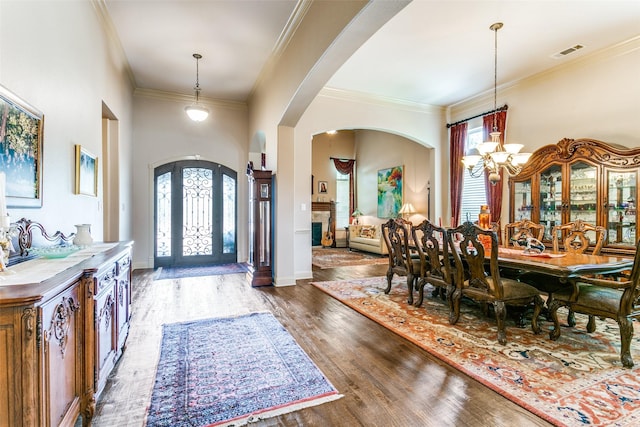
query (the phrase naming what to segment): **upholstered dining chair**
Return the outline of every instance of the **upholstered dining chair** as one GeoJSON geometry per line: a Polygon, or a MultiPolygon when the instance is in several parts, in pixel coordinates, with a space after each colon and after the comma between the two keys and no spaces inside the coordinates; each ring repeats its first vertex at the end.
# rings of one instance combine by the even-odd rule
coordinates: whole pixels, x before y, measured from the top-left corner
{"type": "Polygon", "coordinates": [[[412,222],[400,218],[391,219],[382,225],[382,234],[389,253],[389,267],[386,274],[388,285],[384,292],[388,294],[392,286],[392,279],[394,274],[407,277],[408,299],[408,304],[413,304],[413,291],[420,273],[421,266],[420,257],[412,257],[412,248],[409,246],[412,222]]]}
{"type": "Polygon", "coordinates": [[[435,287],[432,296],[440,296],[450,302],[450,297],[453,291],[453,283],[451,273],[451,263],[449,246],[446,234],[446,229],[437,226],[425,219],[423,222],[416,226],[411,227],[412,240],[415,244],[420,260],[420,270],[417,284],[418,296],[415,306],[420,306],[423,302],[425,285],[430,284],[435,287]]]}
{"type": "Polygon", "coordinates": [[[595,317],[613,319],[618,322],[621,342],[620,359],[624,367],[630,368],[634,365],[630,351],[631,342],[634,331],[632,320],[640,316],[640,310],[638,306],[640,302],[640,241],[635,252],[634,264],[629,278],[600,278],[589,276],[582,276],[572,281],[572,286],[556,292],[549,308],[554,325],[554,329],[550,333],[550,339],[557,340],[561,333],[557,315],[558,308],[563,306],[568,307],[570,311],[589,315],[589,321],[587,325],[587,332],[592,333],[595,329],[595,317]]]}
{"type": "Polygon", "coordinates": [[[531,323],[533,333],[541,333],[537,320],[544,304],[538,290],[532,286],[507,278],[501,278],[498,263],[498,237],[496,231],[483,229],[470,222],[466,222],[458,227],[447,230],[447,236],[452,252],[455,266],[454,273],[454,279],[455,289],[451,298],[450,324],[456,324],[460,315],[460,300],[464,296],[483,304],[493,304],[498,330],[498,342],[503,345],[507,343],[505,324],[507,306],[528,306],[534,303],[534,311],[531,323]],[[485,270],[485,248],[481,242],[481,236],[487,236],[491,243],[489,262],[489,275],[485,270]],[[461,237],[460,242],[456,241],[456,236],[461,237]]]}

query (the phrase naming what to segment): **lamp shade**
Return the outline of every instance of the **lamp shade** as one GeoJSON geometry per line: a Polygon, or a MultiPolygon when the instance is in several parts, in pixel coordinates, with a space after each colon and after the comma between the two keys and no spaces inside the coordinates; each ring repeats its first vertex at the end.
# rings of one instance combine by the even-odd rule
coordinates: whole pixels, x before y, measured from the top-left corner
{"type": "Polygon", "coordinates": [[[400,210],[399,213],[405,215],[410,215],[416,213],[416,211],[412,204],[410,203],[405,203],[400,210]]]}
{"type": "Polygon", "coordinates": [[[190,119],[194,121],[199,122],[204,120],[208,117],[209,111],[208,109],[198,104],[194,104],[189,106],[185,107],[185,110],[190,119]]]}
{"type": "Polygon", "coordinates": [[[363,215],[361,211],[360,212],[358,208],[356,208],[351,215],[352,217],[356,218],[363,215]]]}

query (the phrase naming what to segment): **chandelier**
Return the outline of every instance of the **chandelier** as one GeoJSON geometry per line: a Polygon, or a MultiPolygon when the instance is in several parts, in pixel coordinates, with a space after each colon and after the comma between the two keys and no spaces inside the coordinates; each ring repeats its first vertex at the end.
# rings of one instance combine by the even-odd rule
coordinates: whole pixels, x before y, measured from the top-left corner
{"type": "Polygon", "coordinates": [[[199,54],[194,52],[193,56],[196,60],[196,84],[194,88],[195,92],[195,104],[190,105],[184,108],[187,114],[191,120],[198,122],[205,120],[209,114],[209,110],[205,107],[199,104],[199,94],[201,90],[199,83],[199,69],[198,65],[199,61],[203,56],[199,54]]]}
{"type": "Polygon", "coordinates": [[[497,120],[497,31],[503,27],[503,23],[494,23],[489,27],[494,33],[494,93],[493,128],[490,134],[491,140],[486,142],[480,143],[476,148],[477,153],[469,154],[465,155],[462,160],[464,166],[469,172],[471,177],[476,178],[480,176],[486,168],[489,174],[489,181],[493,185],[500,181],[500,169],[503,168],[511,176],[518,174],[531,155],[531,153],[519,153],[523,146],[522,144],[502,144],[500,141],[501,132],[498,131],[497,120]],[[482,160],[483,168],[476,168],[476,165],[482,160]]]}

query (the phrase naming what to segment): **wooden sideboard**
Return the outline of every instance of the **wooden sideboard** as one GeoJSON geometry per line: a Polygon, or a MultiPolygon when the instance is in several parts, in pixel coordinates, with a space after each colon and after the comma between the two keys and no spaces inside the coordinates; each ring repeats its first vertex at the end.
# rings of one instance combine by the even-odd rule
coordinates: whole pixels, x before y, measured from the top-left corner
{"type": "Polygon", "coordinates": [[[0,272],[0,426],[73,426],[80,415],[85,426],[90,424],[98,397],[106,383],[107,377],[122,353],[128,331],[130,315],[132,242],[95,244],[61,259],[33,259],[10,267],[8,272],[0,272]]]}

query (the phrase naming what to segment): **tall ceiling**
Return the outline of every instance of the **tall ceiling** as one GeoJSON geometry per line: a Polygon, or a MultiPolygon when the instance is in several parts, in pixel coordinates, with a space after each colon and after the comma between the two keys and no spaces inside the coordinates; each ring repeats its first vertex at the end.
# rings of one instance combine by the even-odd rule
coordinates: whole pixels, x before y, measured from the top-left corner
{"type": "MultiPolygon", "coordinates": [[[[640,1],[515,0],[414,0],[383,26],[327,82],[326,87],[355,92],[393,100],[438,106],[449,106],[494,88],[494,32],[488,28],[495,22],[503,22],[504,26],[497,34],[498,55],[497,78],[499,86],[534,75],[640,36],[640,1]],[[584,47],[558,59],[556,54],[577,44],[584,47]]],[[[196,61],[191,55],[198,52],[203,56],[199,63],[199,79],[202,97],[242,102],[247,100],[265,64],[284,42],[300,9],[297,0],[102,0],[129,62],[137,88],[192,95],[196,77],[196,61]]]]}

